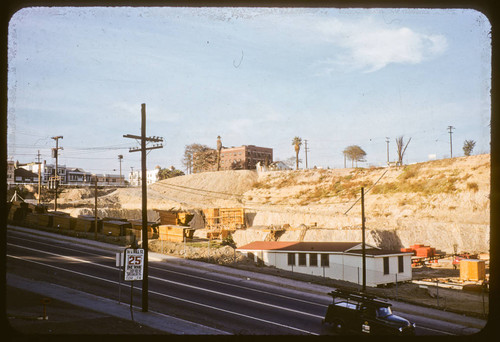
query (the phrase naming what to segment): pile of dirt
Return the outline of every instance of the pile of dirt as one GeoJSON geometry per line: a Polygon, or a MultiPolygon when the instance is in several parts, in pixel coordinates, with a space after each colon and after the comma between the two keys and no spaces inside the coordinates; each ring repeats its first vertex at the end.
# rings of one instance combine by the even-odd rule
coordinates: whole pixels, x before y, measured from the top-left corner
{"type": "MultiPolygon", "coordinates": [[[[490,206],[490,154],[432,161],[400,167],[384,168],[359,168],[276,171],[259,173],[247,170],[211,172],[187,175],[164,180],[148,186],[148,209],[199,210],[212,207],[232,207],[245,208],[247,226],[278,227],[288,225],[293,228],[302,225],[312,227],[302,237],[304,241],[338,241],[359,240],[361,223],[360,188],[365,187],[365,212],[368,241],[380,247],[394,249],[420,243],[432,246],[441,251],[451,253],[456,245],[459,252],[489,252],[490,206]]],[[[141,208],[141,188],[121,188],[99,198],[99,210],[136,210],[141,208]]],[[[70,202],[76,207],[93,208],[93,200],[89,198],[70,202]]],[[[301,235],[296,231],[288,231],[279,240],[290,241],[299,239],[301,235]]],[[[239,246],[250,239],[239,232],[235,241],[239,246]]],[[[256,233],[247,229],[249,235],[256,233]]]]}

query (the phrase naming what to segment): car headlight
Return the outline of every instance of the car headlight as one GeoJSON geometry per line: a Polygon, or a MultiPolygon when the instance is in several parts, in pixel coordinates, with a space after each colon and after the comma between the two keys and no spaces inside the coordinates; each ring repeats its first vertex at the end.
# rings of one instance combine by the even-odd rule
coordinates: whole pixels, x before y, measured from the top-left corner
{"type": "Polygon", "coordinates": [[[412,327],[415,328],[416,328],[416,324],[415,323],[411,323],[412,327]]]}
{"type": "Polygon", "coordinates": [[[398,328],[399,332],[403,332],[403,328],[401,327],[398,328]]]}

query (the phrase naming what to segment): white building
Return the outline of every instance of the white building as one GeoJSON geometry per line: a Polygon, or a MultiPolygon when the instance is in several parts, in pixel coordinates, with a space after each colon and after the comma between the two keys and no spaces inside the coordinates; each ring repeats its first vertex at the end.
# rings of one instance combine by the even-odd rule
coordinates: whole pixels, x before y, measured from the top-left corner
{"type": "MultiPolygon", "coordinates": [[[[276,241],[256,241],[240,247],[236,250],[259,263],[285,270],[352,282],[362,284],[362,244],[358,242],[298,242],[276,241]]],[[[412,253],[385,250],[365,244],[366,260],[366,286],[372,286],[410,280],[412,279],[411,260],[412,253]]]]}
{"type": "MultiPolygon", "coordinates": [[[[147,181],[147,185],[152,184],[158,181],[159,180],[159,176],[160,166],[156,166],[154,170],[147,170],[146,173],[147,181]]],[[[142,172],[143,171],[139,170],[137,171],[131,171],[129,174],[129,182],[131,186],[141,186],[142,172]]]]}

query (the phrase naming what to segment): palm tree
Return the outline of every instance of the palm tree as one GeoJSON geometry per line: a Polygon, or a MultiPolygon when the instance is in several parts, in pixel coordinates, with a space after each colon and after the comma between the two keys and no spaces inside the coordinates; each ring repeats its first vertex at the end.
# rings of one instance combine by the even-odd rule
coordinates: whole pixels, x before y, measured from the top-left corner
{"type": "Polygon", "coordinates": [[[292,144],[294,147],[296,155],[296,170],[298,170],[299,159],[298,156],[300,149],[301,144],[302,146],[302,139],[299,137],[297,136],[293,138],[292,143],[292,144]]]}
{"type": "Polygon", "coordinates": [[[217,171],[221,170],[220,169],[221,153],[222,145],[221,138],[219,135],[217,138],[217,171]]]}

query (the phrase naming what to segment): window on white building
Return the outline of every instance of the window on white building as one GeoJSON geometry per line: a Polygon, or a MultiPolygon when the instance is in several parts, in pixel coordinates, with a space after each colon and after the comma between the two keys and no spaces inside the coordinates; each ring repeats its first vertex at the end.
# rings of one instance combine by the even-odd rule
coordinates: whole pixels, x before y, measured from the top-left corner
{"type": "Polygon", "coordinates": [[[307,264],[306,259],[307,261],[306,255],[308,254],[304,253],[299,253],[298,256],[298,262],[299,266],[306,266],[307,264]]]}
{"type": "Polygon", "coordinates": [[[317,267],[318,265],[318,254],[316,253],[311,253],[309,257],[309,265],[312,267],[317,267]]]}
{"type": "Polygon", "coordinates": [[[321,266],[324,267],[329,267],[329,255],[327,254],[321,254],[321,266]]]}
{"type": "Polygon", "coordinates": [[[288,265],[290,266],[294,266],[295,264],[295,253],[288,253],[287,257],[288,261],[288,265]]]}
{"type": "Polygon", "coordinates": [[[385,275],[389,274],[389,257],[384,257],[383,260],[383,274],[385,275]]]}

